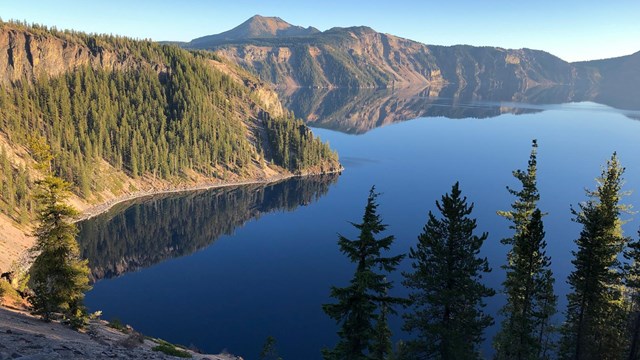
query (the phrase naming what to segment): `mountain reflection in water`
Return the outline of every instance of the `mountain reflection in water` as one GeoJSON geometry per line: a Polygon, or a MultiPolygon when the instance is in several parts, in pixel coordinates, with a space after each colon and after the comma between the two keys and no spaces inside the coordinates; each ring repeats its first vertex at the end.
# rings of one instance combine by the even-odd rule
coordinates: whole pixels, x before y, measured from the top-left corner
{"type": "MultiPolygon", "coordinates": [[[[578,94],[570,86],[535,87],[523,92],[514,92],[503,89],[495,89],[488,91],[477,91],[450,86],[448,87],[418,87],[383,89],[364,89],[352,88],[322,89],[310,88],[280,89],[279,93],[286,107],[290,109],[299,117],[305,120],[309,126],[328,129],[350,134],[362,134],[375,128],[420,117],[443,117],[453,119],[475,118],[480,119],[496,117],[503,114],[530,114],[545,111],[552,105],[573,102],[591,101],[595,99],[593,94],[578,94]]],[[[636,119],[640,117],[637,111],[620,111],[627,116],[636,119]]],[[[639,109],[640,104],[626,104],[626,109],[639,109]]]]}
{"type": "Polygon", "coordinates": [[[121,205],[97,217],[79,224],[80,230],[79,238],[82,256],[88,259],[93,280],[115,277],[128,272],[151,266],[164,260],[191,254],[210,245],[220,236],[232,234],[234,230],[249,221],[260,217],[264,214],[276,211],[292,211],[299,207],[312,203],[327,193],[331,185],[337,181],[339,174],[295,178],[268,185],[260,184],[220,188],[187,193],[162,195],[138,199],[121,205]]]}

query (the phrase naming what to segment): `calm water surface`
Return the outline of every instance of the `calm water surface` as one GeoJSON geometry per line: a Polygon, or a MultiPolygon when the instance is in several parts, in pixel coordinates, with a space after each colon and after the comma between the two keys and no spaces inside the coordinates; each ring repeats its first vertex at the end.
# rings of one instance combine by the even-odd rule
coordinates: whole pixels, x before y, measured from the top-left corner
{"type": "MultiPolygon", "coordinates": [[[[337,232],[353,238],[357,234],[347,221],[360,221],[369,187],[375,185],[381,193],[380,213],[397,240],[391,253],[405,253],[415,243],[430,210],[435,210],[434,202],[459,179],[463,193],[476,204],[473,215],[478,218],[479,230],[491,234],[483,249],[494,270],[485,282],[498,289],[505,276],[501,270],[506,250],[498,241],[509,234],[508,223],[495,213],[508,208],[512,200],[504,187],[517,185],[510,172],[526,166],[532,138],[539,139],[539,184],[542,210],[549,213],[545,221],[549,253],[552,257],[561,312],[565,309],[566,278],[571,270],[571,253],[580,227],[571,222],[570,207],[585,199],[584,188],[593,188],[601,167],[615,150],[626,168],[626,190],[640,190],[640,123],[636,112],[624,112],[593,103],[575,103],[552,106],[509,104],[508,109],[527,109],[481,119],[433,117],[419,118],[365,131],[361,136],[317,128],[313,131],[339,152],[345,169],[341,176],[294,180],[266,187],[250,186],[136,201],[83,224],[80,239],[84,254],[90,259],[97,282],[85,298],[90,310],[102,310],[106,319],[117,318],[144,333],[211,352],[226,351],[256,360],[266,336],[275,336],[283,359],[320,359],[321,348],[335,345],[337,326],[321,311],[321,304],[328,302],[329,286],[347,284],[354,269],[337,247],[337,232]]],[[[488,301],[487,311],[495,312],[504,302],[499,294],[488,301]]],[[[634,219],[625,225],[627,234],[635,236],[640,222],[634,219]]],[[[408,336],[400,332],[401,319],[391,322],[397,339],[408,336]]],[[[472,105],[484,111],[505,105],[484,103],[472,105]]],[[[488,355],[494,328],[488,331],[484,350],[488,355]]],[[[636,191],[625,201],[640,206],[636,191]]],[[[404,294],[397,272],[395,294],[404,294]]],[[[400,270],[410,267],[406,259],[400,270]]]]}

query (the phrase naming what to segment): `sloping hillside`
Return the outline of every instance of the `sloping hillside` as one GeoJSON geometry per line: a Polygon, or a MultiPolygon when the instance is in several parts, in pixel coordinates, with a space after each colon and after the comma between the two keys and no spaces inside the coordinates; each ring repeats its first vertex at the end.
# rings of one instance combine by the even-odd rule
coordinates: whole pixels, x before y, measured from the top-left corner
{"type": "MultiPolygon", "coordinates": [[[[35,181],[47,170],[74,184],[74,204],[81,209],[133,194],[161,190],[283,177],[292,174],[324,172],[339,169],[337,157],[326,145],[315,139],[309,130],[283,111],[277,95],[244,70],[209,53],[187,51],[176,47],[112,36],[98,36],[15,23],[2,23],[0,27],[0,175],[0,227],[7,230],[0,232],[0,269],[5,269],[20,251],[13,236],[17,233],[28,234],[35,207],[32,198],[35,181]],[[54,161],[47,161],[49,148],[54,161]]],[[[29,246],[28,236],[22,235],[23,247],[29,246]]]]}

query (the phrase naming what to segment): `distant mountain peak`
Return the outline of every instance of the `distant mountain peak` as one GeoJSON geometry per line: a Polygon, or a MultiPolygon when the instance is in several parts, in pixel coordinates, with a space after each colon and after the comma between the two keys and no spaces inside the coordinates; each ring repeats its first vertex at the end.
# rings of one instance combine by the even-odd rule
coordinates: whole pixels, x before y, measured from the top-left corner
{"type": "Polygon", "coordinates": [[[231,30],[243,30],[247,36],[251,38],[273,37],[277,36],[279,31],[290,29],[294,26],[278,17],[267,17],[260,15],[254,15],[239,26],[231,30]]]}
{"type": "Polygon", "coordinates": [[[293,37],[310,35],[321,32],[313,27],[306,28],[290,24],[279,17],[270,17],[259,15],[255,15],[233,29],[218,34],[206,36],[192,40],[190,45],[196,47],[205,45],[210,46],[227,42],[240,41],[250,39],[288,37],[293,37]]]}
{"type": "Polygon", "coordinates": [[[289,26],[293,26],[281,18],[276,16],[272,17],[268,16],[263,16],[259,14],[256,14],[244,22],[256,22],[273,21],[280,22],[284,23],[289,26]]]}

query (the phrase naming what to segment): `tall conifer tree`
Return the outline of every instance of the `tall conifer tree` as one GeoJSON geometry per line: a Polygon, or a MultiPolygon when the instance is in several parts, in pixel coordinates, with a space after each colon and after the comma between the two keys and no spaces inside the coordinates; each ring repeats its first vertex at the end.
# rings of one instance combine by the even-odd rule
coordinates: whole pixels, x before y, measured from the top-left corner
{"type": "Polygon", "coordinates": [[[413,291],[409,298],[413,311],[405,315],[404,329],[417,335],[415,339],[408,341],[403,350],[403,357],[411,359],[481,359],[478,347],[483,340],[484,329],[493,323],[493,318],[483,312],[484,298],[493,296],[496,292],[481,283],[482,275],[491,271],[487,259],[479,256],[480,249],[489,234],[475,235],[476,220],[469,217],[473,209],[473,204],[468,205],[456,182],[449,194],[445,194],[436,205],[443,217],[439,219],[430,211],[428,215],[428,221],[419,237],[417,246],[411,249],[409,257],[414,261],[412,265],[413,272],[403,274],[405,278],[403,284],[413,291]]]}
{"type": "Polygon", "coordinates": [[[83,327],[86,319],[86,313],[83,303],[84,293],[89,290],[88,279],[89,272],[87,261],[80,259],[78,245],[76,241],[77,227],[69,220],[78,213],[74,208],[64,203],[67,196],[70,184],[59,178],[49,175],[39,182],[40,189],[37,197],[40,207],[38,214],[39,225],[35,231],[36,243],[32,249],[37,256],[30,270],[30,282],[34,295],[30,298],[34,313],[41,316],[46,320],[50,320],[53,313],[62,313],[65,319],[74,327],[83,327]]]}
{"type": "Polygon", "coordinates": [[[512,175],[521,182],[522,190],[507,188],[508,192],[516,197],[511,210],[497,212],[512,222],[510,228],[514,230],[514,236],[502,240],[503,244],[510,246],[507,257],[507,263],[503,267],[506,271],[506,279],[503,284],[507,302],[501,311],[504,318],[501,329],[495,339],[496,359],[512,359],[516,360],[549,358],[550,342],[552,328],[550,320],[556,311],[557,298],[553,291],[554,278],[550,266],[550,259],[546,254],[546,244],[541,212],[537,204],[540,198],[537,186],[537,141],[533,140],[527,171],[515,170],[512,175]]]}
{"type": "Polygon", "coordinates": [[[390,332],[386,323],[387,313],[393,311],[392,306],[404,303],[403,299],[389,296],[388,292],[392,286],[392,282],[388,280],[385,275],[394,271],[405,255],[400,255],[389,257],[382,256],[382,250],[389,250],[395,238],[391,235],[376,240],[377,235],[385,231],[387,227],[377,212],[378,205],[376,201],[379,194],[375,192],[375,187],[371,187],[362,221],[358,224],[352,223],[360,232],[359,239],[351,240],[339,234],[338,242],[341,252],[357,265],[354,275],[348,287],[331,287],[331,295],[338,303],[323,305],[323,311],[342,326],[338,333],[340,339],[335,348],[323,350],[324,359],[345,360],[361,360],[368,359],[383,360],[387,356],[390,332]]]}
{"type": "Polygon", "coordinates": [[[640,231],[638,231],[639,239],[630,243],[624,254],[627,262],[624,266],[625,284],[630,301],[628,321],[629,327],[629,349],[627,359],[634,360],[640,359],[640,231]]]}
{"type": "Polygon", "coordinates": [[[620,165],[615,152],[600,176],[596,191],[587,191],[588,201],[579,205],[579,210],[572,209],[574,221],[584,226],[576,242],[577,246],[572,263],[576,267],[567,280],[572,290],[568,297],[568,304],[561,345],[561,358],[566,359],[623,359],[626,346],[626,331],[625,300],[622,289],[623,284],[618,257],[628,241],[623,235],[620,214],[628,208],[620,203],[624,169],[620,165]]]}

